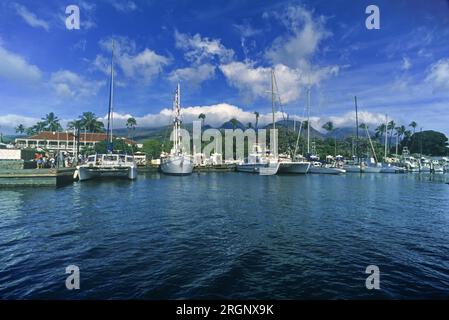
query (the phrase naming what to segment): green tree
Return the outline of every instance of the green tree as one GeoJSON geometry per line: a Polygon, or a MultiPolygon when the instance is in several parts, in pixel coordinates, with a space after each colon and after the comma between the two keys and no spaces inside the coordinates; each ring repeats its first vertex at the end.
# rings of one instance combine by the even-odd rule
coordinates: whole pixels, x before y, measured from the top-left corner
{"type": "Polygon", "coordinates": [[[131,117],[127,119],[126,126],[128,130],[128,137],[131,137],[134,135],[135,129],[137,125],[137,122],[135,118],[133,117],[131,117]],[[130,133],[134,134],[131,136],[130,133]]]}
{"type": "Polygon", "coordinates": [[[415,153],[417,154],[422,152],[423,154],[431,156],[447,156],[449,153],[448,143],[448,139],[443,133],[431,130],[426,131],[418,132],[410,136],[410,138],[405,138],[401,143],[401,147],[407,146],[411,153],[415,153]]]}
{"type": "Polygon", "coordinates": [[[75,129],[78,130],[83,129],[83,123],[80,119],[78,120],[74,120],[67,123],[67,129],[71,130],[75,129]]]}
{"type": "Polygon", "coordinates": [[[381,142],[383,137],[383,136],[386,130],[386,124],[382,124],[378,126],[375,130],[375,135],[377,139],[378,137],[381,142]]]}
{"type": "Polygon", "coordinates": [[[391,141],[393,136],[393,132],[396,126],[395,122],[392,119],[387,125],[387,130],[391,133],[389,134],[390,136],[389,140],[391,141]]]}
{"type": "Polygon", "coordinates": [[[19,124],[15,129],[16,133],[23,134],[25,131],[26,130],[23,124],[19,124]]]}
{"type": "Polygon", "coordinates": [[[104,127],[104,123],[100,121],[98,121],[96,115],[92,112],[84,112],[81,117],[80,116],[84,128],[88,131],[92,133],[99,133],[104,132],[105,128],[104,127]]]}
{"type": "Polygon", "coordinates": [[[149,140],[144,141],[142,150],[146,153],[148,158],[152,159],[156,159],[159,158],[163,150],[163,146],[161,142],[161,141],[153,139],[149,140]]]}
{"type": "Polygon", "coordinates": [[[260,115],[259,112],[255,111],[254,114],[256,118],[255,125],[256,131],[258,127],[258,123],[260,115]]]}
{"type": "Polygon", "coordinates": [[[396,133],[398,136],[399,140],[401,140],[403,136],[406,131],[406,127],[403,125],[400,126],[395,128],[396,133]]]}
{"type": "Polygon", "coordinates": [[[410,125],[408,126],[413,128],[413,134],[415,134],[415,131],[417,126],[417,122],[413,121],[409,124],[410,125]]]}
{"type": "Polygon", "coordinates": [[[235,118],[232,118],[230,121],[233,127],[233,130],[235,130],[237,126],[238,122],[239,121],[235,118]]]}
{"type": "MultiPolygon", "coordinates": [[[[336,128],[334,128],[334,126],[333,122],[329,121],[323,125],[322,128],[326,130],[329,133],[327,134],[335,133],[336,128]]],[[[336,157],[337,153],[337,138],[335,134],[334,135],[334,154],[336,157]]]]}
{"type": "MultiPolygon", "coordinates": [[[[114,138],[113,141],[113,149],[114,153],[131,154],[133,154],[133,147],[127,144],[124,138],[114,138]]],[[[97,143],[96,142],[94,149],[96,153],[98,153],[102,154],[107,153],[107,142],[105,141],[101,141],[97,143]]]]}
{"type": "Polygon", "coordinates": [[[43,118],[42,118],[44,126],[44,130],[55,131],[62,131],[62,126],[61,126],[59,118],[52,112],[48,113],[50,114],[45,114],[47,115],[43,118]]]}
{"type": "Polygon", "coordinates": [[[198,117],[198,119],[202,120],[201,121],[201,126],[204,127],[204,124],[206,116],[204,113],[200,113],[198,117]]]}

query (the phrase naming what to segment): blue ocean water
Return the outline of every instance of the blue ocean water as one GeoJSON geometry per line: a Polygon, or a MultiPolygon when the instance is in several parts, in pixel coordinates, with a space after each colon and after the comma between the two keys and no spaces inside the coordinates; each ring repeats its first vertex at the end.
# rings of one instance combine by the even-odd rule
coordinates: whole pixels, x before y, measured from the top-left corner
{"type": "Polygon", "coordinates": [[[266,177],[242,173],[203,173],[185,177],[164,176],[157,173],[139,174],[137,181],[96,181],[80,182],[60,188],[28,188],[0,189],[0,299],[202,299],[377,299],[449,298],[449,185],[441,183],[449,177],[412,174],[394,175],[352,175],[332,176],[318,175],[266,177]],[[80,268],[81,289],[69,291],[65,286],[65,268],[72,263],[80,268]],[[367,265],[377,265],[380,270],[380,290],[367,290],[365,285],[367,265]]]}

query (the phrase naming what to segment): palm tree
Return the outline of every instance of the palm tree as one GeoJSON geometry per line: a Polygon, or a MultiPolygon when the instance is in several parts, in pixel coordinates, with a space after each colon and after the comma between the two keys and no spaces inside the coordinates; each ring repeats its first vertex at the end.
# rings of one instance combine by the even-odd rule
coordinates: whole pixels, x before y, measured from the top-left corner
{"type": "Polygon", "coordinates": [[[382,124],[380,125],[375,129],[375,133],[376,137],[377,137],[382,141],[383,136],[386,130],[386,124],[382,124]]]}
{"type": "Polygon", "coordinates": [[[39,133],[46,130],[47,129],[47,125],[46,122],[42,121],[40,121],[34,126],[33,126],[36,133],[39,133]]]}
{"type": "Polygon", "coordinates": [[[82,127],[82,121],[80,120],[74,120],[67,123],[67,129],[71,130],[76,129],[81,129],[82,127]]]}
{"type": "Polygon", "coordinates": [[[16,133],[23,134],[25,131],[26,130],[23,124],[19,124],[15,129],[16,133]]]}
{"type": "Polygon", "coordinates": [[[413,134],[415,134],[415,131],[417,126],[417,122],[413,121],[409,124],[410,125],[408,126],[413,128],[413,134]]]}
{"type": "Polygon", "coordinates": [[[130,136],[129,132],[134,132],[137,125],[137,122],[135,118],[133,117],[131,117],[127,119],[126,126],[128,129],[128,136],[130,136]]]}
{"type": "Polygon", "coordinates": [[[104,132],[104,126],[103,122],[97,120],[97,118],[95,114],[91,112],[84,112],[81,117],[82,124],[84,128],[88,131],[92,133],[104,132]]]}
{"type": "Polygon", "coordinates": [[[198,117],[199,120],[200,118],[201,122],[201,125],[203,128],[205,120],[206,116],[204,113],[200,113],[198,117]]]}
{"type": "Polygon", "coordinates": [[[256,118],[255,127],[257,131],[258,125],[258,121],[260,116],[259,112],[255,111],[254,113],[256,118]]]}
{"type": "Polygon", "coordinates": [[[390,141],[392,140],[393,132],[394,130],[396,125],[394,121],[393,120],[389,122],[387,126],[387,130],[391,131],[390,132],[390,141]]]}
{"type": "Polygon", "coordinates": [[[404,137],[408,139],[412,136],[412,132],[410,130],[406,130],[404,133],[404,137]]]}
{"type": "Polygon", "coordinates": [[[396,133],[398,136],[398,137],[400,141],[402,137],[406,131],[406,127],[403,125],[400,126],[395,128],[396,133]]]}
{"type": "Polygon", "coordinates": [[[45,114],[47,115],[43,118],[42,119],[44,124],[44,128],[45,130],[54,131],[62,131],[62,126],[60,125],[60,121],[56,115],[52,112],[48,113],[50,114],[45,114]]]}
{"type": "Polygon", "coordinates": [[[235,118],[232,118],[230,121],[233,127],[233,130],[235,130],[237,126],[238,122],[239,121],[235,118]]]}
{"type": "MultiPolygon", "coordinates": [[[[336,128],[334,128],[334,126],[333,122],[329,121],[322,126],[323,130],[324,129],[329,133],[335,132],[336,128]]],[[[334,136],[334,140],[335,156],[337,155],[337,142],[336,133],[334,136]]]]}

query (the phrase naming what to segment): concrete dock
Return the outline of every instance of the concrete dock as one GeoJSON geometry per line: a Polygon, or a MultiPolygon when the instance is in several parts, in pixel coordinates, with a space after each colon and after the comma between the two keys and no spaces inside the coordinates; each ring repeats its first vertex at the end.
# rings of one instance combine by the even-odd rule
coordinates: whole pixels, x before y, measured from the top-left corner
{"type": "Polygon", "coordinates": [[[10,170],[0,170],[0,187],[34,186],[57,187],[66,185],[72,183],[74,180],[74,176],[75,168],[60,168],[56,169],[32,169],[10,170]]]}

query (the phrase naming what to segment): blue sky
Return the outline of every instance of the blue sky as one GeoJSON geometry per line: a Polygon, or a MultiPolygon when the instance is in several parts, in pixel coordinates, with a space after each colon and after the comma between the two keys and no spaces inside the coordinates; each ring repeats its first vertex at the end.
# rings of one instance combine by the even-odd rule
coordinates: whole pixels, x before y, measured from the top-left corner
{"type": "Polygon", "coordinates": [[[169,124],[172,95],[177,82],[181,83],[185,122],[192,121],[202,112],[206,114],[206,123],[217,125],[235,116],[243,122],[254,122],[253,111],[261,112],[261,123],[270,120],[270,68],[274,68],[284,109],[293,117],[301,118],[304,114],[306,88],[311,86],[313,120],[317,127],[329,119],[338,127],[353,125],[353,95],[358,96],[362,119],[373,127],[383,121],[386,113],[399,124],[408,125],[413,119],[424,129],[434,129],[449,133],[449,2],[444,0],[422,1],[281,1],[232,0],[222,1],[156,1],[120,0],[46,1],[2,1],[0,8],[0,130],[9,133],[19,123],[30,125],[51,110],[66,122],[86,111],[92,111],[102,117],[107,113],[108,83],[107,69],[109,64],[112,39],[116,42],[117,65],[115,110],[118,127],[132,114],[141,126],[158,126],[169,124]],[[81,30],[67,30],[65,26],[65,7],[71,4],[79,5],[81,15],[81,30]],[[380,9],[380,30],[367,30],[365,26],[365,7],[375,3],[380,9]]]}

